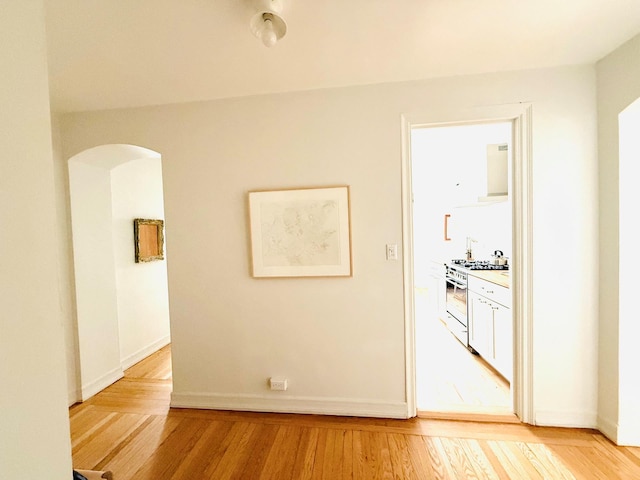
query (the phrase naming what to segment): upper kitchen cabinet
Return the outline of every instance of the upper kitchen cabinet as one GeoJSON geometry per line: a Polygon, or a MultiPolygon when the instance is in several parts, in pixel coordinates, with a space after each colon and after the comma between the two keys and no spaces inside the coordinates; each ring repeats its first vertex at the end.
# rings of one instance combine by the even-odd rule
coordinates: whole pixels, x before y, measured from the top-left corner
{"type": "Polygon", "coordinates": [[[509,156],[508,144],[491,144],[486,146],[486,189],[478,199],[479,202],[486,202],[505,201],[508,197],[508,186],[509,156]]]}
{"type": "Polygon", "coordinates": [[[456,200],[455,207],[481,206],[508,200],[509,170],[509,148],[507,143],[485,145],[486,151],[482,151],[482,158],[473,164],[473,168],[468,168],[457,172],[457,178],[451,182],[455,185],[454,196],[456,200]]]}

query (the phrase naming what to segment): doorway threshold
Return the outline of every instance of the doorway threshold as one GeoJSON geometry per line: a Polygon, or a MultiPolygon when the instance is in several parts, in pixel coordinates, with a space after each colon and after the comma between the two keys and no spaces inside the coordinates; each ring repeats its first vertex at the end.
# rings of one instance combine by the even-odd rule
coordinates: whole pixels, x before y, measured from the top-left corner
{"type": "Polygon", "coordinates": [[[423,419],[439,420],[462,421],[478,422],[497,423],[506,423],[515,424],[522,423],[520,419],[513,413],[500,408],[483,407],[475,406],[473,408],[465,409],[458,409],[454,411],[426,410],[417,410],[417,417],[423,419]]]}

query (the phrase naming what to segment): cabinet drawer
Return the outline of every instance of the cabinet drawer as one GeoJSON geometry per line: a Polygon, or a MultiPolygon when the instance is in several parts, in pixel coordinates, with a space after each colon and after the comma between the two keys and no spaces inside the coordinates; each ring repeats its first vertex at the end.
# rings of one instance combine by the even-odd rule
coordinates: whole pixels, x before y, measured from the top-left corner
{"type": "Polygon", "coordinates": [[[468,278],[468,289],[486,297],[489,299],[509,308],[511,307],[511,294],[510,289],[494,283],[469,275],[468,278]]]}

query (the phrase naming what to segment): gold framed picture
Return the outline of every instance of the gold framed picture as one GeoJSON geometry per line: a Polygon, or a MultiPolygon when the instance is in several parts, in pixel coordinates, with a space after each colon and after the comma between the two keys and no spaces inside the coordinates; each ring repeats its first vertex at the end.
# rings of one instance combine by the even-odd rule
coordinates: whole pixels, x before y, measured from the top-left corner
{"type": "Polygon", "coordinates": [[[144,219],[136,218],[134,222],[135,263],[146,262],[164,259],[164,236],[163,232],[164,224],[163,220],[144,219]]]}

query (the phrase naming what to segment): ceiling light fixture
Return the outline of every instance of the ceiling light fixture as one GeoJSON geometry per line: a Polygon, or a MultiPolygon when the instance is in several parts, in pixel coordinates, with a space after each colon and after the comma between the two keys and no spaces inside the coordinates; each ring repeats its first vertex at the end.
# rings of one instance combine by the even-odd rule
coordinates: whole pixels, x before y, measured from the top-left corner
{"type": "Polygon", "coordinates": [[[280,0],[254,0],[254,5],[256,12],[251,18],[250,23],[250,28],[253,34],[262,41],[265,46],[270,47],[274,45],[285,35],[287,28],[285,21],[281,16],[282,5],[280,0]]]}

